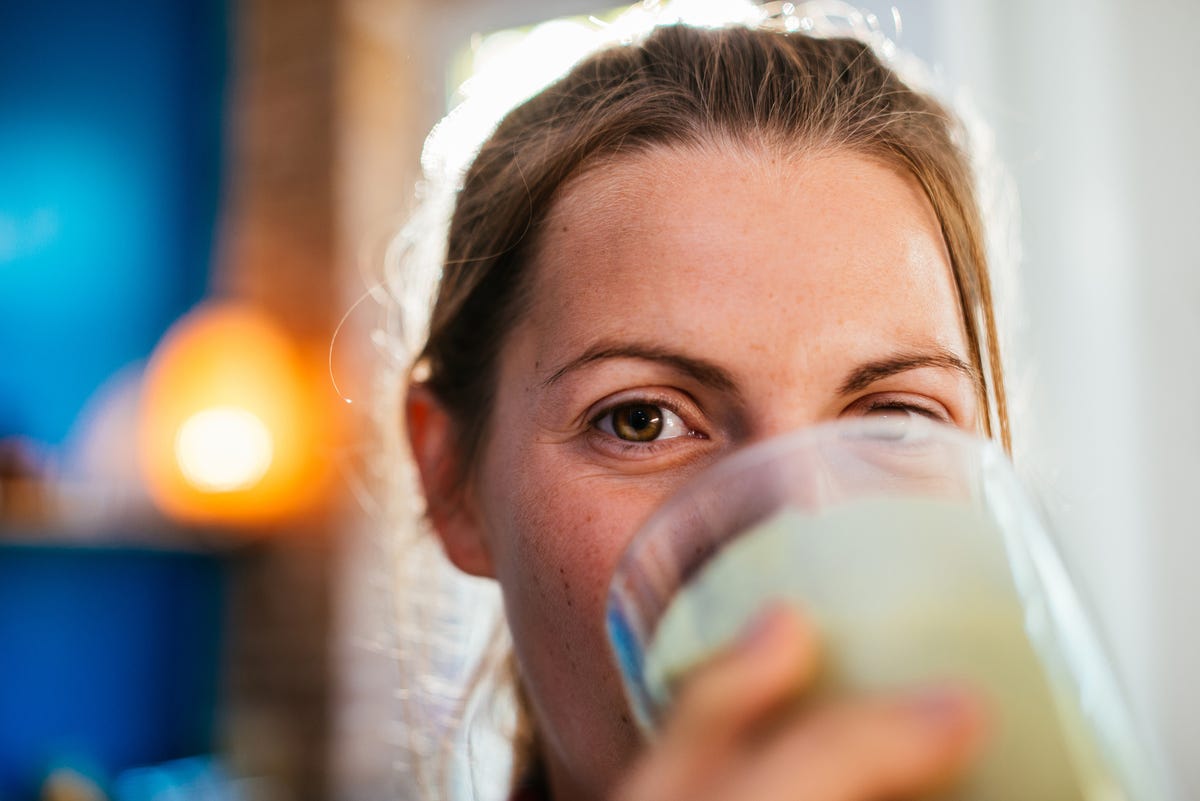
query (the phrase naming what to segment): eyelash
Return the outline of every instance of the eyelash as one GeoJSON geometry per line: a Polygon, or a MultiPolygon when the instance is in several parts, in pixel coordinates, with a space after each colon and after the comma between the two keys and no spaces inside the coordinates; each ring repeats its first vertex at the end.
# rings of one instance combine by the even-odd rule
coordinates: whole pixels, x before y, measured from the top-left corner
{"type": "MultiPolygon", "coordinates": [[[[684,411],[674,399],[663,396],[643,396],[624,397],[605,406],[588,418],[588,435],[603,443],[603,447],[622,455],[652,456],[681,444],[676,440],[708,439],[704,434],[688,426],[688,434],[684,436],[643,442],[627,441],[601,430],[599,426],[601,421],[622,407],[637,405],[644,405],[662,408],[678,416],[686,424],[690,413],[684,411]]],[[[929,406],[884,395],[870,398],[861,412],[867,414],[874,411],[890,409],[916,414],[941,423],[952,423],[948,415],[929,406]]]]}
{"type": "Polygon", "coordinates": [[[588,418],[588,434],[603,441],[605,447],[618,450],[621,455],[633,454],[650,456],[668,448],[677,447],[680,443],[676,440],[707,439],[707,436],[691,427],[686,420],[691,415],[686,412],[671,398],[659,396],[628,396],[607,405],[588,418]],[[688,433],[684,436],[640,442],[623,440],[600,429],[599,423],[621,407],[643,405],[661,408],[678,416],[688,428],[688,433]]]}
{"type": "Polygon", "coordinates": [[[944,413],[927,406],[884,396],[871,399],[867,406],[863,409],[863,413],[886,409],[894,409],[914,413],[942,423],[951,423],[950,418],[944,413]]]}

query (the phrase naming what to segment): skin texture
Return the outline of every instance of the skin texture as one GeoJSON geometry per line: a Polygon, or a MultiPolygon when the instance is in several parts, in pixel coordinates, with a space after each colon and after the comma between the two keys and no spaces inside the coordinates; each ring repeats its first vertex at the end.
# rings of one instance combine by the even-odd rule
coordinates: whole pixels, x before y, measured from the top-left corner
{"type": "Polygon", "coordinates": [[[951,269],[934,212],[914,179],[874,160],[843,152],[790,154],[727,144],[688,149],[659,148],[594,167],[565,186],[535,243],[530,303],[502,351],[495,404],[480,462],[464,495],[453,492],[453,427],[431,398],[417,391],[409,403],[410,428],[434,523],[452,560],[464,570],[500,580],[517,653],[541,735],[555,799],[568,799],[865,799],[904,795],[950,774],[967,756],[977,728],[969,700],[948,691],[906,699],[874,699],[778,723],[778,707],[803,686],[819,647],[801,620],[777,612],[751,645],[719,659],[694,680],[660,743],[645,749],[629,719],[603,633],[603,600],[615,562],[638,527],[684,480],[732,449],[785,431],[849,415],[919,413],[977,432],[980,410],[951,269]],[[662,409],[664,432],[651,444],[623,441],[608,409],[635,401],[662,409]]]}

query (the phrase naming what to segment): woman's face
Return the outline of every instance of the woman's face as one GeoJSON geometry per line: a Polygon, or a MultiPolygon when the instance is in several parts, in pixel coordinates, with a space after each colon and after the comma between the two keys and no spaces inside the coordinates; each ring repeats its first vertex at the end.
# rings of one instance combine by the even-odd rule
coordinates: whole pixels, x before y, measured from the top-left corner
{"type": "Polygon", "coordinates": [[[562,797],[586,798],[604,793],[639,744],[607,649],[603,626],[605,591],[618,556],[644,520],[688,477],[737,447],[772,435],[836,418],[889,413],[916,413],[975,431],[981,416],[955,286],[936,215],[914,179],[869,159],[839,152],[783,159],[763,150],[713,147],[702,149],[658,149],[598,167],[569,184],[541,231],[533,259],[530,303],[502,353],[493,415],[473,492],[488,568],[498,579],[554,784],[562,797]]]}

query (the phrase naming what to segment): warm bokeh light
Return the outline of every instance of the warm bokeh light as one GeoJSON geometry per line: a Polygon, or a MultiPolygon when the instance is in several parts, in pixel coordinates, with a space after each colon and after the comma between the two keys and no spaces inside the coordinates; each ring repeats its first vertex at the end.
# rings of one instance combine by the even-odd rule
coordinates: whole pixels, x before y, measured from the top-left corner
{"type": "Polygon", "coordinates": [[[306,374],[295,347],[284,332],[262,313],[241,304],[205,305],[180,320],[162,340],[148,368],[144,393],[140,449],[143,476],[154,500],[168,515],[189,522],[243,525],[265,524],[291,516],[319,498],[320,471],[319,446],[325,439],[319,425],[325,418],[314,401],[313,383],[306,374]]]}
{"type": "Polygon", "coordinates": [[[234,407],[217,407],[198,412],[182,423],[175,441],[175,456],[185,477],[194,487],[209,492],[226,492],[251,489],[263,478],[271,465],[274,450],[272,436],[263,421],[248,411],[234,407]]]}

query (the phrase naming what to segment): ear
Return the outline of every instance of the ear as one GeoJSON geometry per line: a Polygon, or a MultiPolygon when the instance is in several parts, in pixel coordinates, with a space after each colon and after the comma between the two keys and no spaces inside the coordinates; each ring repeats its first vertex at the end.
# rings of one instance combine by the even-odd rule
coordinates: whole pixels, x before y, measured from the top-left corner
{"type": "Polygon", "coordinates": [[[494,577],[491,557],[475,503],[462,479],[464,472],[454,422],[440,402],[427,388],[420,384],[410,384],[406,404],[407,432],[426,500],[427,514],[451,562],[462,571],[477,576],[494,577]]]}

